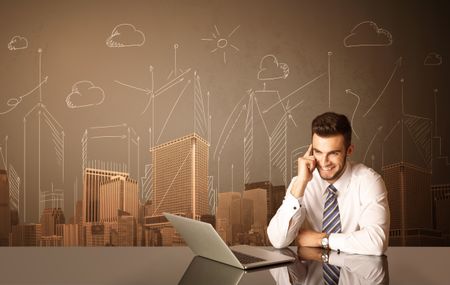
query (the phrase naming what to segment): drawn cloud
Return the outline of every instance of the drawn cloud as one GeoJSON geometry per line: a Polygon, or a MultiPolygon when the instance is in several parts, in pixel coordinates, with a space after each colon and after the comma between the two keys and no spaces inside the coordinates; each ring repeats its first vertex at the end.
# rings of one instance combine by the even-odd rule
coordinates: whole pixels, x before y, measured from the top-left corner
{"type": "Polygon", "coordinates": [[[112,32],[111,35],[107,38],[106,43],[107,46],[112,48],[129,47],[138,46],[138,47],[143,45],[145,41],[145,36],[143,32],[137,29],[131,24],[120,24],[115,27],[112,32]]]}
{"type": "Polygon", "coordinates": [[[86,107],[90,107],[95,105],[99,105],[103,103],[105,96],[103,89],[94,85],[91,81],[83,80],[85,81],[79,81],[75,83],[72,87],[72,91],[66,98],[66,103],[69,108],[73,109],[86,107]]]}
{"type": "Polygon", "coordinates": [[[424,61],[424,65],[427,66],[437,66],[442,64],[442,56],[434,52],[430,52],[426,57],[424,61]]]}
{"type": "Polygon", "coordinates": [[[369,21],[365,21],[360,23],[353,28],[351,32],[344,40],[344,46],[347,47],[377,46],[390,46],[393,42],[393,38],[390,32],[379,27],[375,22],[369,21]]]}
{"type": "Polygon", "coordinates": [[[277,59],[274,55],[266,55],[261,59],[260,64],[260,65],[257,77],[260,80],[269,80],[284,79],[288,77],[289,73],[289,68],[287,64],[285,63],[279,63],[277,59]]]}
{"type": "Polygon", "coordinates": [[[12,51],[16,50],[25,49],[28,47],[28,40],[24,37],[18,36],[14,36],[8,44],[8,49],[12,51]]]}

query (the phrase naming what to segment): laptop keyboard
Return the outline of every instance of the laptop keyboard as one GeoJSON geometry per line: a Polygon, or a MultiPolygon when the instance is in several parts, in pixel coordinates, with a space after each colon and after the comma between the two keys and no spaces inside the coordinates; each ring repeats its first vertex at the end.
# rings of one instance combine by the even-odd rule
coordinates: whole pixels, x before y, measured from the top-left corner
{"type": "Polygon", "coordinates": [[[257,262],[265,261],[266,260],[257,257],[248,255],[240,252],[234,251],[232,251],[233,253],[242,264],[249,264],[257,262]]]}

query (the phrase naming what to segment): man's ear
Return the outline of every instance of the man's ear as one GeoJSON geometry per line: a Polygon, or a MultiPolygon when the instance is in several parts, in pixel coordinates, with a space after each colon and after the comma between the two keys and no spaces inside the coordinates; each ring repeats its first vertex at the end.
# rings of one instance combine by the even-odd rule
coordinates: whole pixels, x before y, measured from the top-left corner
{"type": "Polygon", "coordinates": [[[347,148],[347,152],[346,155],[349,156],[353,153],[354,149],[354,145],[352,144],[347,148]]]}

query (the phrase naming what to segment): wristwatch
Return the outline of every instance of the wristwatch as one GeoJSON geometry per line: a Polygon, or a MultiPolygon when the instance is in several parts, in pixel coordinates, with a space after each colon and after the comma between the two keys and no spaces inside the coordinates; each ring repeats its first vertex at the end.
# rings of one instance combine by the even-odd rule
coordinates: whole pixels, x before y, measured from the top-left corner
{"type": "Polygon", "coordinates": [[[326,236],[322,238],[321,243],[323,249],[329,249],[329,235],[327,234],[326,236]]]}
{"type": "Polygon", "coordinates": [[[323,252],[322,250],[321,258],[323,263],[328,263],[329,259],[328,251],[324,250],[323,252]]]}

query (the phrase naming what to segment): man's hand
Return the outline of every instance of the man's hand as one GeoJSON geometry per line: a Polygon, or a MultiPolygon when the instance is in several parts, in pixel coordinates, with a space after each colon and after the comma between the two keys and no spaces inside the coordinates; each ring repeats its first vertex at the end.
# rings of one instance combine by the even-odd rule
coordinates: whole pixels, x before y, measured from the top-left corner
{"type": "Polygon", "coordinates": [[[320,247],[322,246],[321,241],[326,235],[326,233],[314,232],[316,231],[308,230],[301,230],[298,235],[297,238],[297,242],[298,246],[315,247],[320,247]]]}
{"type": "Polygon", "coordinates": [[[316,161],[312,153],[312,143],[309,147],[305,153],[303,157],[298,157],[298,173],[296,183],[291,190],[291,194],[295,197],[298,198],[303,196],[307,184],[311,181],[313,176],[312,173],[316,166],[316,161]]]}
{"type": "Polygon", "coordinates": [[[301,260],[305,260],[322,261],[322,249],[315,247],[303,247],[299,246],[298,249],[297,253],[301,260]]]}

